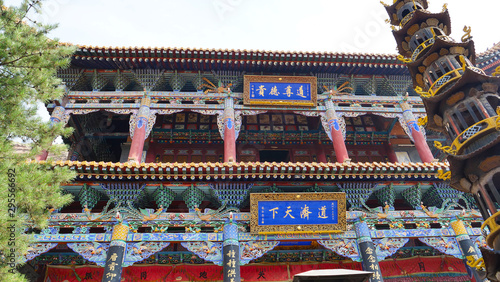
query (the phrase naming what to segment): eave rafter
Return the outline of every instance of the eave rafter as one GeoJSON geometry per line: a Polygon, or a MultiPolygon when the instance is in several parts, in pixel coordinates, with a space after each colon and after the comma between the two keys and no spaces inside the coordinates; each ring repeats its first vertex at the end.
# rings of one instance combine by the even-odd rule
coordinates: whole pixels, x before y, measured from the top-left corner
{"type": "Polygon", "coordinates": [[[75,171],[78,175],[77,179],[128,180],[134,179],[155,180],[206,180],[229,179],[254,180],[270,179],[277,180],[340,179],[406,179],[411,178],[429,180],[438,180],[438,173],[449,171],[449,165],[445,163],[317,163],[270,163],[266,162],[215,163],[141,163],[143,164],[100,162],[59,161],[48,163],[54,166],[67,167],[75,171]]]}

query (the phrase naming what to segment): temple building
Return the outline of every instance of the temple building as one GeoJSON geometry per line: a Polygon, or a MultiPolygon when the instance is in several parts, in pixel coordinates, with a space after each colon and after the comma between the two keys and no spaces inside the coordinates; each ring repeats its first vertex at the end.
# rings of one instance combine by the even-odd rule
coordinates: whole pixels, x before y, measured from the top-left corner
{"type": "MultiPolygon", "coordinates": [[[[445,160],[447,153],[433,146],[461,133],[451,128],[466,129],[482,113],[495,114],[494,108],[477,108],[479,101],[491,101],[490,96],[474,96],[475,103],[462,105],[472,113],[467,117],[443,117],[443,123],[456,124],[443,134],[437,126],[423,127],[429,105],[418,94],[433,88],[439,71],[459,76],[464,63],[478,75],[490,76],[500,62],[497,46],[474,57],[470,43],[460,43],[460,52],[451,51],[428,66],[437,69],[424,71],[420,80],[395,54],[293,52],[250,50],[80,46],[71,59],[71,66],[58,72],[67,91],[64,98],[46,105],[52,120],[74,128],[73,134],[63,141],[70,147],[67,160],[53,161],[42,153],[37,161],[75,170],[78,178],[64,186],[65,192],[73,194],[75,202],[51,214],[48,227],[34,234],[34,242],[24,259],[27,263],[23,270],[34,281],[292,281],[295,274],[311,270],[341,268],[374,272],[370,281],[479,281],[477,271],[466,262],[470,251],[479,259],[481,254],[479,247],[489,248],[481,232],[484,211],[467,189],[455,189],[455,182],[449,180],[450,164],[445,160]],[[334,200],[338,214],[329,214],[314,201],[328,201],[330,195],[341,197],[334,200]],[[277,209],[260,208],[264,198],[283,202],[277,209]],[[320,223],[322,219],[335,221],[336,230],[320,223]],[[275,224],[265,225],[276,216],[281,220],[275,224]],[[413,90],[415,82],[424,84],[422,89],[413,90]],[[302,207],[299,211],[294,204],[300,198],[302,207]]],[[[430,40],[451,49],[449,18],[446,11],[435,16],[429,25],[414,32],[414,38],[397,40],[401,52],[415,62],[421,61],[428,46],[430,40]]],[[[397,15],[392,24],[397,25],[411,13],[410,23],[426,19],[427,14],[415,12],[415,5],[422,10],[428,6],[425,1],[401,1],[405,7],[387,6],[397,15]]],[[[404,25],[394,34],[406,32],[404,25]]]]}

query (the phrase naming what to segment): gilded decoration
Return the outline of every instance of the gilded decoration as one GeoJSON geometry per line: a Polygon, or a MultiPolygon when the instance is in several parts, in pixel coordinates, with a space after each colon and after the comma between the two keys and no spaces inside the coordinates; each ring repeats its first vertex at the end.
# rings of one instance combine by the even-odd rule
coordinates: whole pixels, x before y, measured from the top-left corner
{"type": "Polygon", "coordinates": [[[218,242],[200,241],[202,242],[180,242],[183,247],[197,255],[204,260],[212,262],[217,265],[222,265],[223,260],[222,257],[222,243],[218,242]]]}
{"type": "Polygon", "coordinates": [[[38,256],[49,251],[50,250],[54,248],[59,244],[57,243],[34,243],[29,245],[27,250],[25,254],[18,260],[23,263],[29,261],[38,256]]]}
{"type": "MultiPolygon", "coordinates": [[[[171,243],[167,242],[129,242],[126,246],[126,251],[122,266],[125,267],[144,260],[155,254],[165,248],[171,243]]],[[[79,243],[67,243],[68,247],[80,255],[87,260],[95,263],[99,266],[105,266],[107,253],[111,244],[107,243],[91,242],[81,242],[79,243]]]]}
{"type": "Polygon", "coordinates": [[[250,194],[250,227],[251,233],[267,234],[300,233],[329,233],[342,232],[346,230],[346,193],[336,193],[326,192],[324,193],[254,193],[250,194]],[[271,208],[275,203],[277,207],[271,208]]]}
{"type": "MultiPolygon", "coordinates": [[[[199,242],[182,242],[181,245],[204,260],[212,262],[216,265],[223,265],[222,243],[218,242],[212,242],[203,241],[199,242]]],[[[265,254],[270,251],[279,244],[279,241],[248,241],[244,242],[239,242],[240,256],[240,264],[243,265],[247,264],[253,260],[261,257],[265,254]]]]}
{"type": "Polygon", "coordinates": [[[318,243],[341,256],[350,258],[354,261],[361,261],[358,245],[356,239],[335,239],[333,240],[318,240],[318,243]]]}
{"type": "Polygon", "coordinates": [[[462,259],[464,258],[457,241],[454,237],[426,237],[422,238],[418,238],[419,240],[425,244],[438,250],[443,253],[462,259]]]}
{"type": "Polygon", "coordinates": [[[280,243],[279,241],[250,241],[246,242],[240,242],[240,264],[243,265],[247,264],[251,261],[258,258],[262,257],[266,253],[270,251],[280,243]]]}
{"type": "Polygon", "coordinates": [[[304,106],[315,107],[317,104],[317,81],[316,77],[290,76],[262,76],[246,75],[244,78],[244,91],[243,95],[244,99],[244,105],[267,105],[304,106]],[[251,83],[263,83],[262,87],[256,90],[259,93],[258,98],[251,97],[251,83]],[[309,86],[309,93],[303,91],[303,86],[309,86]],[[297,89],[292,88],[290,84],[296,84],[297,89]],[[276,86],[285,86],[282,91],[276,86]]]}
{"type": "Polygon", "coordinates": [[[384,238],[380,239],[374,239],[373,242],[376,248],[377,252],[377,257],[379,261],[381,261],[388,257],[392,256],[395,253],[406,244],[409,240],[409,238],[384,238]]]}

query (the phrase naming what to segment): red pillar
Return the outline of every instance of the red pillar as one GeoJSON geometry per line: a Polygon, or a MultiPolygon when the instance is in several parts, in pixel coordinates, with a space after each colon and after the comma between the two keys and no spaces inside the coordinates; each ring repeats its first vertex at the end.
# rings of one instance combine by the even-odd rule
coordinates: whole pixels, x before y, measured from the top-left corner
{"type": "Polygon", "coordinates": [[[134,162],[139,163],[141,162],[143,147],[144,149],[144,144],[146,133],[147,120],[145,120],[142,118],[138,118],[137,124],[135,127],[134,133],[129,153],[128,160],[130,162],[134,162]]]}
{"type": "Polygon", "coordinates": [[[134,128],[131,128],[132,142],[131,144],[128,158],[128,162],[133,162],[140,163],[141,161],[145,140],[147,136],[148,127],[148,123],[150,116],[150,107],[149,109],[150,99],[148,98],[143,98],[142,101],[141,106],[137,115],[135,124],[134,128]]]}
{"type": "Polygon", "coordinates": [[[393,163],[397,163],[398,161],[397,157],[394,151],[394,150],[390,144],[387,144],[385,145],[386,149],[386,153],[389,160],[389,161],[393,163]]]}
{"type": "Polygon", "coordinates": [[[47,150],[43,150],[40,154],[35,157],[35,160],[38,161],[44,161],[46,160],[48,156],[48,152],[47,150]]]}
{"type": "MultiPolygon", "coordinates": [[[[419,127],[419,130],[413,129],[411,129],[412,133],[412,134],[416,148],[422,161],[422,162],[426,162],[428,163],[433,162],[434,158],[430,149],[419,127]]],[[[415,121],[414,125],[418,127],[418,126],[415,121]]]]}
{"type": "Polygon", "coordinates": [[[416,119],[413,114],[410,105],[404,101],[400,103],[403,112],[404,122],[405,122],[410,132],[419,155],[422,161],[427,163],[432,162],[434,158],[428,145],[421,129],[417,123],[416,119]]]}
{"type": "MultiPolygon", "coordinates": [[[[50,124],[51,126],[56,123],[60,122],[64,119],[66,123],[67,122],[67,118],[69,118],[65,113],[65,108],[61,106],[56,106],[53,111],[50,118],[50,124]]],[[[48,152],[47,150],[43,150],[40,154],[35,157],[36,162],[37,161],[44,161],[46,160],[48,156],[48,152]]]]}
{"type": "Polygon", "coordinates": [[[329,98],[325,103],[327,109],[326,116],[328,123],[330,133],[331,141],[332,141],[337,160],[337,162],[343,162],[349,159],[348,154],[344,140],[340,123],[335,111],[333,103],[329,98]]]}
{"type": "Polygon", "coordinates": [[[232,98],[226,98],[225,102],[224,117],[223,121],[224,131],[224,162],[229,162],[231,161],[236,162],[236,135],[235,130],[234,107],[234,102],[232,98]]]}

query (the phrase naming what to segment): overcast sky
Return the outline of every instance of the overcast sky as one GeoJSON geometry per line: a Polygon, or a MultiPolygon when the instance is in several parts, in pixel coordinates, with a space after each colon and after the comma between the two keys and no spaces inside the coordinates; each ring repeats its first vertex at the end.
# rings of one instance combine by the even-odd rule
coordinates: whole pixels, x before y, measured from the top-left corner
{"type": "MultiPolygon", "coordinates": [[[[59,23],[59,28],[51,34],[62,41],[82,45],[105,46],[138,46],[278,50],[339,52],[395,53],[396,44],[392,36],[390,26],[383,21],[388,17],[384,8],[378,0],[311,0],[305,1],[289,0],[102,0],[51,0],[46,2],[41,19],[45,22],[59,23]]],[[[494,28],[500,5],[499,0],[448,0],[452,23],[452,37],[459,41],[463,34],[464,25],[471,26],[476,46],[476,51],[482,52],[500,40],[500,36],[494,28]]],[[[446,1],[440,0],[431,0],[429,11],[439,12],[446,1]]],[[[8,5],[21,1],[7,0],[8,5]]],[[[389,5],[393,0],[385,0],[389,5]]]]}

